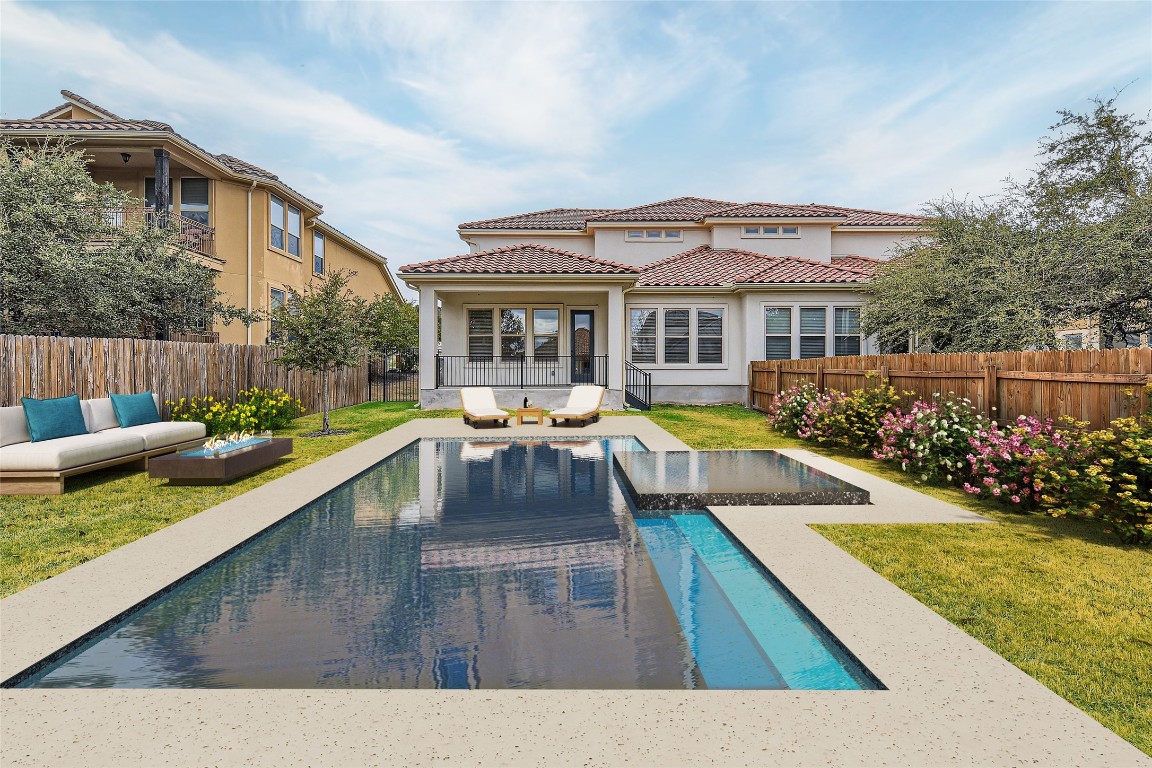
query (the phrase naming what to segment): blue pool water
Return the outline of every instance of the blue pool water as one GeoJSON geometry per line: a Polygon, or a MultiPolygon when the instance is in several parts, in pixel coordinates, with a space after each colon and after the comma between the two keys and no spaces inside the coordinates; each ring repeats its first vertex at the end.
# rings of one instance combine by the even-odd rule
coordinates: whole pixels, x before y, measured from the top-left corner
{"type": "Polygon", "coordinates": [[[634,438],[550,441],[450,440],[414,443],[126,618],[20,684],[27,687],[244,688],[627,688],[856,689],[877,687],[868,674],[729,537],[708,513],[634,513],[612,472],[611,452],[645,450],[634,438]]]}

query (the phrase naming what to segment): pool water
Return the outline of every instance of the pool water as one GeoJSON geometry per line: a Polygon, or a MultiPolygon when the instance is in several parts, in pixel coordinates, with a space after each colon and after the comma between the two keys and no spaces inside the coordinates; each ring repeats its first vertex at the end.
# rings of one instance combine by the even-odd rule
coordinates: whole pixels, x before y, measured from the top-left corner
{"type": "Polygon", "coordinates": [[[283,523],[119,622],[57,662],[21,682],[24,687],[238,688],[324,688],[861,689],[878,685],[706,512],[634,512],[612,472],[611,453],[644,450],[632,437],[587,440],[427,440],[412,444],[286,519],[283,523]]]}

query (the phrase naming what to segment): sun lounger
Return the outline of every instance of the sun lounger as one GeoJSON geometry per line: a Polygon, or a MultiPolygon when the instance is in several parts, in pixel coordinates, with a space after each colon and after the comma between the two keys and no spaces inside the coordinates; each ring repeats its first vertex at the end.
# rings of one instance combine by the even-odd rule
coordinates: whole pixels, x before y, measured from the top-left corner
{"type": "Polygon", "coordinates": [[[508,425],[511,414],[497,407],[493,391],[491,387],[464,387],[459,390],[464,414],[463,418],[465,423],[477,428],[479,422],[489,421],[496,422],[502,422],[504,426],[508,425]]]}
{"type": "Polygon", "coordinates": [[[547,418],[551,419],[553,426],[562,418],[565,422],[578,421],[583,427],[589,421],[598,421],[600,408],[605,391],[604,387],[593,385],[581,385],[573,388],[566,406],[549,412],[547,418]]]}

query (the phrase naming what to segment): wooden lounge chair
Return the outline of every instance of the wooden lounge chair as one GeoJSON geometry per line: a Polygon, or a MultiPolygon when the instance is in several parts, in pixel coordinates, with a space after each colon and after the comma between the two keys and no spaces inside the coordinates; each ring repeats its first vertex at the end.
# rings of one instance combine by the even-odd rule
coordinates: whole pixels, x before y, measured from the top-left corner
{"type": "Polygon", "coordinates": [[[590,421],[599,421],[599,413],[603,397],[605,392],[605,388],[597,385],[579,385],[572,389],[568,402],[563,408],[550,411],[546,417],[552,420],[553,427],[561,418],[567,423],[571,421],[579,421],[582,427],[590,421]]]}
{"type": "Polygon", "coordinates": [[[478,423],[486,421],[500,422],[507,427],[511,414],[497,407],[492,387],[464,387],[459,390],[464,414],[464,422],[477,429],[478,423]]]}

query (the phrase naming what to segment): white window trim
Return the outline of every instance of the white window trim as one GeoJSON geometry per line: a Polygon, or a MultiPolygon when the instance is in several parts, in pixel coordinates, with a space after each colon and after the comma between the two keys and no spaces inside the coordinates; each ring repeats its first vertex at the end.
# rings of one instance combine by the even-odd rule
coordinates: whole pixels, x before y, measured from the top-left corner
{"type": "Polygon", "coordinates": [[[782,224],[750,225],[740,225],[740,237],[743,239],[797,239],[801,238],[801,229],[800,225],[794,224],[782,224]],[[773,227],[779,230],[775,233],[766,233],[762,231],[768,227],[773,227]],[[786,228],[796,228],[796,233],[786,233],[782,230],[786,228]],[[745,230],[754,226],[759,231],[756,233],[749,233],[745,230]]]}
{"type": "Polygon", "coordinates": [[[328,272],[327,248],[328,244],[325,234],[314,229],[313,234],[312,265],[312,271],[314,275],[322,275],[328,272]],[[315,270],[317,257],[316,244],[318,240],[324,243],[323,250],[323,255],[321,259],[322,272],[318,272],[315,270]]]}
{"type": "Polygon", "coordinates": [[[833,306],[828,304],[803,304],[797,305],[795,333],[796,338],[795,347],[797,359],[817,359],[815,358],[801,358],[801,339],[805,336],[814,336],[818,334],[806,333],[802,330],[802,312],[806,309],[820,309],[824,311],[824,329],[823,333],[824,343],[824,354],[819,357],[829,357],[829,341],[831,334],[834,312],[833,306]]]}
{"type": "Polygon", "coordinates": [[[836,310],[847,309],[853,309],[857,311],[859,321],[862,310],[862,305],[834,305],[832,308],[831,328],[832,326],[832,356],[840,356],[836,354],[836,341],[838,337],[842,337],[856,336],[859,340],[859,355],[865,354],[865,337],[861,329],[855,334],[844,334],[836,333],[835,320],[836,310]]]}
{"type": "MultiPolygon", "coordinates": [[[[465,365],[490,365],[495,362],[510,366],[519,364],[520,357],[504,357],[500,354],[501,348],[501,337],[498,312],[502,310],[525,309],[525,357],[533,357],[534,341],[536,334],[533,333],[533,312],[537,310],[556,310],[558,322],[556,337],[558,341],[558,358],[570,356],[569,346],[568,322],[563,304],[524,304],[502,303],[500,304],[462,304],[463,322],[463,351],[458,355],[467,358],[471,357],[468,347],[470,337],[476,335],[469,333],[468,323],[469,313],[475,310],[487,310],[492,313],[493,329],[493,352],[491,361],[465,360],[465,365]]],[[[549,337],[553,334],[541,334],[542,337],[549,337]]],[[[586,307],[591,310],[597,307],[586,307]]],[[[572,307],[578,309],[583,307],[572,307]]]]}
{"type": "Polygon", "coordinates": [[[655,310],[657,314],[656,341],[657,363],[633,363],[648,370],[680,370],[695,369],[718,370],[728,369],[730,365],[729,343],[732,318],[732,308],[725,304],[673,304],[665,305],[646,303],[642,304],[629,304],[625,307],[628,329],[625,351],[625,359],[632,363],[631,352],[632,348],[631,313],[632,309],[647,310],[655,310]],[[689,344],[690,354],[688,363],[664,363],[665,340],[664,315],[666,310],[689,310],[689,344]],[[698,317],[698,310],[721,310],[724,317],[723,333],[720,337],[723,357],[721,363],[698,363],[699,350],[698,317]]]}
{"type": "Polygon", "coordinates": [[[768,360],[766,340],[768,336],[781,337],[785,334],[767,334],[765,327],[765,309],[783,309],[788,311],[789,317],[789,332],[787,336],[789,340],[789,359],[795,359],[798,355],[798,308],[792,304],[779,304],[761,303],[759,321],[761,332],[763,359],[768,360]]]}
{"type": "Polygon", "coordinates": [[[679,228],[670,229],[639,228],[641,229],[626,229],[624,238],[625,242],[634,243],[682,242],[684,239],[684,230],[679,228]],[[657,237],[649,237],[648,233],[657,231],[661,234],[657,237]],[[677,236],[672,237],[667,234],[670,232],[677,232],[677,236]],[[634,233],[639,233],[639,237],[633,236],[634,233]]]}

